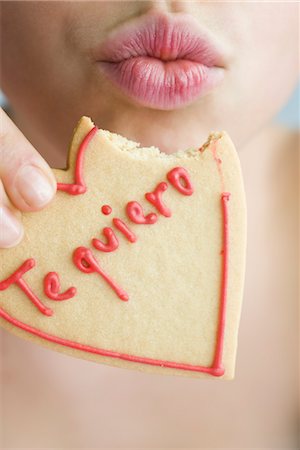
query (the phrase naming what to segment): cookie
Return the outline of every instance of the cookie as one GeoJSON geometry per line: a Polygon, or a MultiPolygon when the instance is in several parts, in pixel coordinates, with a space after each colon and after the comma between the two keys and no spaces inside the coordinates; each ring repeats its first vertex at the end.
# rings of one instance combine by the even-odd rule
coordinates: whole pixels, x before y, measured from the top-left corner
{"type": "Polygon", "coordinates": [[[243,294],[246,242],[246,203],[239,160],[234,146],[226,132],[212,133],[206,143],[198,149],[190,149],[167,155],[154,147],[142,148],[136,143],[116,134],[96,128],[90,119],[83,117],[74,132],[67,170],[54,169],[59,188],[53,201],[43,212],[23,214],[25,237],[21,244],[14,248],[0,250],[0,322],[2,327],[20,337],[73,356],[116,366],[159,373],[211,378],[232,379],[234,375],[238,330],[243,294]]]}

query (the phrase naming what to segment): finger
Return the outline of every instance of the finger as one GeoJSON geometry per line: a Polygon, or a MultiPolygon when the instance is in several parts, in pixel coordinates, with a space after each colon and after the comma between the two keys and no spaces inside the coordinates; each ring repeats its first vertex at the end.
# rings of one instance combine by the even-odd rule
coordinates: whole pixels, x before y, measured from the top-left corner
{"type": "Polygon", "coordinates": [[[41,209],[51,201],[56,191],[56,180],[49,166],[16,126],[4,112],[0,109],[1,128],[0,133],[1,137],[0,158],[0,177],[3,182],[5,190],[11,201],[17,208],[23,211],[33,211],[41,209]]]}
{"type": "Polygon", "coordinates": [[[16,245],[20,242],[22,238],[24,233],[23,228],[21,221],[21,213],[14,208],[5,192],[5,191],[2,183],[0,179],[0,248],[8,248],[16,245]]]}

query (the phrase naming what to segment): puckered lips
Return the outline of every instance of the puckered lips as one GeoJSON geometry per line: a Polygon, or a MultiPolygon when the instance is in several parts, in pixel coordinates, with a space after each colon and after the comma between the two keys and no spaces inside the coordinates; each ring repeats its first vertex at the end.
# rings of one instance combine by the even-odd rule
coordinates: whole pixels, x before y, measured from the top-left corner
{"type": "Polygon", "coordinates": [[[184,106],[214,89],[223,80],[225,71],[225,59],[223,53],[210,33],[201,29],[196,19],[186,14],[175,14],[150,13],[120,27],[114,31],[98,46],[92,50],[93,60],[97,62],[100,71],[114,83],[124,94],[143,106],[157,109],[168,110],[184,106]]]}

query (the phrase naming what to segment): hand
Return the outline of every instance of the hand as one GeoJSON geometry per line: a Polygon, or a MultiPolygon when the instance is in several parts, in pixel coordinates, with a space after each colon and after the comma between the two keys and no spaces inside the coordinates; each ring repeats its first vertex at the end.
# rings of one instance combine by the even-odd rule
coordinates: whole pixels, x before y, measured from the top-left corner
{"type": "Polygon", "coordinates": [[[24,233],[21,218],[21,212],[38,211],[45,207],[52,199],[56,191],[56,180],[49,166],[45,161],[0,107],[0,121],[1,125],[0,134],[1,141],[0,152],[0,248],[8,248],[17,245],[22,239],[24,233]]]}

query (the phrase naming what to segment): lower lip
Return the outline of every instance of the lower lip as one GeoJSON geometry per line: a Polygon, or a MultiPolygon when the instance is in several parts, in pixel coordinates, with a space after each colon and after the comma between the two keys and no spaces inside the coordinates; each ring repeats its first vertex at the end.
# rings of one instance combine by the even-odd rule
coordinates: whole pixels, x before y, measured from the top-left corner
{"type": "Polygon", "coordinates": [[[164,110],[169,110],[182,107],[207,94],[220,84],[224,77],[224,69],[219,67],[209,67],[197,62],[186,60],[163,61],[159,59],[147,56],[131,57],[120,62],[97,62],[102,73],[106,76],[126,95],[137,102],[140,105],[152,108],[164,110]]]}

